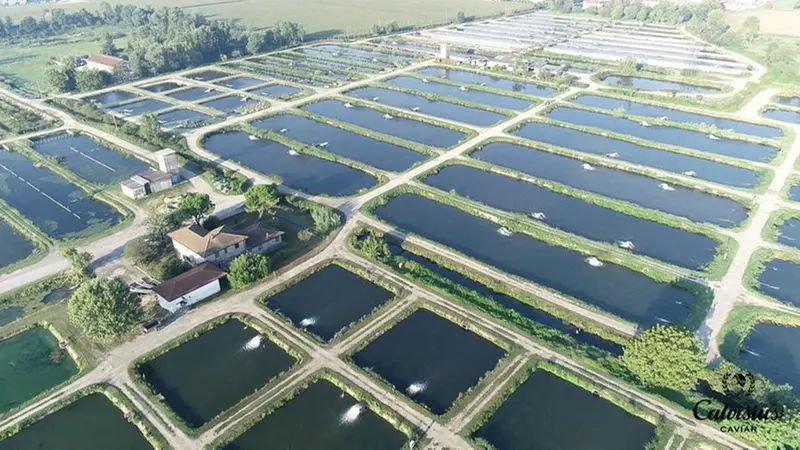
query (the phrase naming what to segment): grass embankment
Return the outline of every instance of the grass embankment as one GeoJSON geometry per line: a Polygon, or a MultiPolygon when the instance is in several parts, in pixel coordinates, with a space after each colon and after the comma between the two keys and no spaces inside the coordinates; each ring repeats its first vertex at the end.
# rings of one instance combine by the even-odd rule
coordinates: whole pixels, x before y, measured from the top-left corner
{"type": "Polygon", "coordinates": [[[196,327],[138,358],[132,363],[128,370],[130,376],[142,389],[149,401],[156,406],[176,425],[189,436],[196,437],[223,421],[246,404],[256,399],[281,380],[290,376],[304,363],[309,356],[296,346],[280,338],[275,332],[258,320],[250,316],[238,313],[233,313],[218,317],[196,327]],[[255,330],[296,359],[296,363],[271,379],[261,387],[246,397],[240,400],[233,406],[198,427],[193,427],[177,414],[158,391],[155,386],[148,382],[139,370],[141,366],[165,354],[231,320],[236,320],[255,330]]]}
{"type": "MultiPolygon", "coordinates": [[[[376,263],[384,265],[404,277],[463,305],[482,312],[495,320],[520,330],[549,347],[591,364],[599,364],[607,368],[619,369],[619,363],[609,353],[576,341],[572,336],[555,330],[525,317],[519,313],[503,306],[492,298],[458,283],[402,256],[394,256],[385,261],[380,261],[363,252],[358,246],[357,242],[363,232],[373,231],[381,234],[372,228],[361,228],[349,236],[350,247],[362,256],[376,263]]],[[[492,292],[508,296],[527,306],[544,312],[573,325],[578,329],[587,331],[609,341],[623,345],[630,339],[595,322],[558,307],[552,303],[532,295],[513,289],[504,283],[451,261],[440,255],[405,241],[396,243],[391,237],[384,235],[384,240],[400,246],[406,251],[424,258],[443,268],[454,272],[484,286],[492,292]]]]}
{"type": "Polygon", "coordinates": [[[677,96],[673,97],[652,93],[642,92],[624,89],[610,88],[603,88],[598,92],[612,93],[629,98],[647,100],[682,106],[686,106],[709,111],[725,112],[732,113],[739,111],[745,105],[759,92],[765,89],[767,85],[760,83],[749,82],[744,89],[734,94],[718,98],[698,98],[698,96],[677,96]]]}
{"type": "MultiPolygon", "coordinates": [[[[532,224],[495,216],[489,219],[482,209],[473,207],[454,195],[448,195],[417,187],[401,186],[365,204],[362,210],[370,217],[392,226],[375,215],[374,210],[386,204],[394,197],[404,194],[413,194],[422,196],[455,208],[485,220],[491,220],[515,233],[521,233],[549,245],[565,248],[589,256],[593,256],[603,261],[623,267],[646,276],[660,283],[671,284],[691,292],[696,300],[692,305],[686,317],[680,325],[693,330],[699,327],[713,299],[713,293],[710,288],[688,280],[672,271],[666,271],[660,266],[644,265],[641,258],[630,255],[619,255],[618,252],[599,251],[595,248],[590,248],[574,239],[564,239],[547,232],[532,224]]],[[[625,322],[629,322],[615,316],[600,308],[575,298],[567,297],[588,310],[625,322]]],[[[439,243],[433,242],[438,246],[443,246],[450,251],[483,265],[486,263],[439,243]]],[[[566,296],[553,288],[542,286],[540,287],[561,296],[566,296]]],[[[531,281],[517,276],[526,284],[531,281]]],[[[424,237],[416,236],[426,241],[431,242],[424,237]]]]}
{"type": "Polygon", "coordinates": [[[412,440],[418,443],[425,439],[423,432],[415,427],[390,407],[381,402],[337,373],[327,369],[322,369],[308,377],[300,384],[284,394],[279,398],[259,408],[229,429],[206,448],[210,450],[222,449],[259,422],[280,408],[317,381],[326,380],[359,401],[366,404],[370,410],[388,422],[396,429],[406,435],[407,441],[404,450],[410,450],[410,444],[412,440]]]}
{"type": "Polygon", "coordinates": [[[46,116],[37,111],[18,104],[10,99],[6,98],[0,98],[0,138],[6,134],[11,135],[21,135],[56,127],[62,124],[60,120],[46,116]]]}
{"type": "Polygon", "coordinates": [[[557,365],[544,360],[536,360],[531,363],[507,385],[503,391],[495,396],[490,404],[485,407],[481,413],[474,417],[461,433],[464,438],[469,440],[479,448],[485,450],[495,450],[495,447],[485,440],[480,438],[473,438],[473,434],[486,424],[489,420],[500,408],[528,379],[535,372],[541,370],[546,371],[590,393],[594,393],[609,402],[633,415],[655,425],[654,438],[646,445],[645,450],[663,449],[670,437],[676,429],[676,425],[656,413],[633,401],[616,393],[616,392],[557,365]]]}
{"type": "Polygon", "coordinates": [[[475,325],[468,319],[421,299],[389,321],[364,339],[343,357],[351,366],[373,378],[386,389],[394,393],[396,397],[401,398],[408,405],[424,414],[432,416],[442,423],[446,422],[465,407],[481,392],[496,379],[504,367],[508,366],[512,360],[522,352],[520,348],[495,334],[475,325]],[[468,388],[458,395],[446,412],[437,415],[429,409],[427,405],[413,401],[402,391],[402,387],[394,385],[370,368],[357,365],[353,360],[353,356],[381,337],[385,333],[401,322],[419,310],[426,310],[471,332],[491,342],[505,352],[499,359],[494,367],[488,370],[468,388]]]}
{"type": "Polygon", "coordinates": [[[330,340],[326,341],[319,336],[303,328],[301,331],[319,344],[326,346],[332,346],[343,340],[346,336],[350,335],[363,326],[368,319],[375,316],[379,311],[392,309],[398,301],[407,295],[406,291],[398,285],[384,278],[374,276],[364,268],[347,260],[335,259],[323,261],[293,278],[289,281],[273,288],[266,292],[257,300],[257,304],[265,310],[280,317],[290,325],[294,326],[293,322],[278,310],[274,310],[267,307],[270,298],[281,293],[302,282],[316,273],[334,265],[342,268],[364,279],[393,293],[394,297],[358,318],[354,321],[337,332],[330,340]]]}
{"type": "MultiPolygon", "coordinates": [[[[519,99],[540,102],[543,97],[521,92],[505,90],[480,84],[468,83],[454,81],[444,77],[429,75],[423,75],[417,72],[408,72],[401,75],[421,79],[428,79],[440,83],[458,87],[465,86],[472,90],[507,96],[519,99]]],[[[551,88],[555,90],[554,95],[564,91],[566,87],[555,83],[547,82],[532,78],[527,78],[513,75],[501,74],[489,70],[483,71],[476,70],[468,67],[460,66],[455,67],[436,65],[424,68],[428,69],[432,68],[444,70],[452,70],[472,73],[479,75],[516,82],[522,84],[530,84],[546,88],[551,88]]]]}
{"type": "MultiPolygon", "coordinates": [[[[506,133],[512,133],[530,123],[542,123],[605,138],[611,139],[657,150],[661,150],[749,170],[759,174],[758,183],[751,188],[741,188],[733,186],[738,189],[760,193],[765,192],[774,176],[773,171],[750,163],[744,160],[692,149],[661,143],[610,131],[600,128],[578,125],[558,121],[545,117],[534,117],[506,130],[506,133]]],[[[600,159],[615,164],[619,163],[606,156],[554,145],[542,142],[541,145],[557,148],[600,159]]],[[[631,164],[654,169],[661,172],[670,172],[679,175],[683,174],[660,168],[654,165],[648,166],[632,162],[627,162],[631,164]]],[[[716,182],[702,179],[704,183],[721,184],[716,182]]],[[[779,151],[774,162],[784,154],[779,151]]],[[[516,135],[520,139],[532,140],[532,139],[516,135]]],[[[722,185],[728,188],[732,186],[722,185]]]]}
{"type": "Polygon", "coordinates": [[[0,440],[8,438],[33,425],[44,417],[56,412],[81,399],[90,395],[99,393],[104,395],[119,409],[126,420],[138,428],[144,437],[155,450],[166,450],[171,448],[166,440],[146,418],[118,388],[109,384],[94,384],[62,398],[52,405],[33,415],[16,425],[6,429],[0,435],[0,440]]]}

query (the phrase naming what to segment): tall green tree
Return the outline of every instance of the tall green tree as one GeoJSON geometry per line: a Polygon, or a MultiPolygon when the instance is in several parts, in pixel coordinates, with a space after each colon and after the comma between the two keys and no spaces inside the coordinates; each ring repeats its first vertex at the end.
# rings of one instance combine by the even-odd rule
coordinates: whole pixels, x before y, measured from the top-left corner
{"type": "Polygon", "coordinates": [[[155,114],[151,112],[148,112],[141,115],[139,122],[140,127],[139,130],[141,134],[145,139],[157,141],[162,139],[163,135],[164,134],[155,114]]]}
{"type": "Polygon", "coordinates": [[[84,283],[75,293],[69,301],[68,306],[68,313],[70,321],[84,331],[90,338],[101,341],[110,341],[131,330],[142,319],[142,311],[137,297],[129,291],[128,287],[120,279],[97,278],[84,283]]]}
{"type": "Polygon", "coordinates": [[[76,71],[75,76],[75,81],[76,89],[80,91],[88,91],[100,89],[106,85],[110,81],[107,73],[102,71],[91,69],[86,69],[84,70],[76,71]]]}
{"type": "Polygon", "coordinates": [[[61,250],[62,255],[70,262],[73,276],[79,280],[84,279],[92,275],[89,269],[93,256],[88,252],[81,252],[72,247],[66,247],[61,250]]]}
{"type": "Polygon", "coordinates": [[[685,392],[694,388],[699,380],[703,378],[706,372],[705,361],[705,351],[700,341],[688,331],[675,327],[670,326],[656,325],[637,336],[626,345],[620,362],[643,384],[650,387],[661,387],[685,392]]]}
{"type": "Polygon", "coordinates": [[[65,58],[50,64],[45,71],[44,75],[45,83],[52,89],[58,92],[69,92],[76,89],[75,68],[74,63],[71,58],[65,58]]]}
{"type": "Polygon", "coordinates": [[[268,184],[252,186],[245,194],[245,208],[246,212],[254,213],[258,212],[260,219],[265,212],[273,215],[280,202],[281,197],[275,184],[268,184]]]}
{"type": "Polygon", "coordinates": [[[270,262],[268,257],[263,255],[252,253],[244,253],[236,258],[231,264],[228,278],[233,288],[239,288],[260,280],[267,276],[270,270],[270,262]]]}
{"type": "Polygon", "coordinates": [[[100,43],[100,53],[108,55],[116,56],[117,52],[117,49],[115,45],[113,37],[110,33],[106,32],[101,36],[100,43]]]}
{"type": "Polygon", "coordinates": [[[196,225],[200,225],[201,219],[214,211],[214,205],[210,198],[207,194],[199,193],[189,193],[178,203],[178,212],[186,217],[192,218],[196,225]]]}
{"type": "Polygon", "coordinates": [[[324,206],[315,206],[310,210],[312,218],[314,222],[315,231],[321,234],[326,233],[340,225],[341,221],[341,217],[337,211],[324,206]]]}

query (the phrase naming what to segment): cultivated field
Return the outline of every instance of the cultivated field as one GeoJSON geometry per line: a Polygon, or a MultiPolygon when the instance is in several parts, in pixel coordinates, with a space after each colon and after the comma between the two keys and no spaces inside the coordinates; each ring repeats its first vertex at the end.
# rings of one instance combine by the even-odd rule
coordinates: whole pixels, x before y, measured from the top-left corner
{"type": "MultiPolygon", "coordinates": [[[[325,35],[370,30],[374,24],[395,21],[402,25],[440,22],[453,19],[459,10],[468,16],[493,14],[507,9],[511,11],[530,6],[523,3],[509,3],[485,0],[397,0],[390,2],[370,0],[300,0],[296,1],[274,0],[168,0],[161,1],[145,0],[108,0],[112,4],[126,4],[182,7],[188,11],[214,18],[229,19],[240,19],[244,24],[267,27],[279,20],[295,21],[302,24],[308,33],[321,33],[325,35]]],[[[43,11],[57,5],[49,4],[0,8],[0,15],[9,15],[16,21],[26,16],[41,17],[43,11]]],[[[65,3],[57,6],[68,11],[74,11],[84,8],[89,10],[96,9],[101,0],[89,0],[84,2],[65,3]]]]}
{"type": "Polygon", "coordinates": [[[772,35],[778,35],[800,37],[800,30],[797,26],[798,20],[800,20],[800,10],[796,11],[771,9],[758,9],[760,10],[747,11],[728,14],[729,22],[733,28],[738,29],[748,16],[754,16],[758,18],[760,22],[760,28],[762,33],[772,35]]]}

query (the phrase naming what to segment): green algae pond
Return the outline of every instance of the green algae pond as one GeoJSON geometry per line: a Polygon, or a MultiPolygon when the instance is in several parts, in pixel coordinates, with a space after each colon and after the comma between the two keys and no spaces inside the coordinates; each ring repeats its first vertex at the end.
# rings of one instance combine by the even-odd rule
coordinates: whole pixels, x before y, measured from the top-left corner
{"type": "Polygon", "coordinates": [[[285,290],[265,300],[266,306],[288,318],[296,326],[302,328],[328,342],[343,330],[390,300],[394,295],[389,291],[336,264],[332,264],[316,272],[285,290]]]}
{"type": "Polygon", "coordinates": [[[0,450],[149,450],[153,448],[137,427],[126,419],[123,413],[103,393],[94,393],[86,396],[48,415],[8,438],[0,442],[0,450]]]}
{"type": "Polygon", "coordinates": [[[269,442],[269,448],[282,449],[369,450],[402,449],[408,437],[396,429],[367,406],[329,381],[323,379],[315,382],[285,403],[230,442],[221,447],[226,450],[260,450],[266,448],[264,443],[269,442]]]}
{"type": "Polygon", "coordinates": [[[472,434],[473,439],[484,441],[499,450],[524,449],[572,450],[579,449],[608,450],[642,450],[655,437],[655,426],[606,400],[546,370],[536,369],[500,406],[489,419],[472,434]]]}
{"type": "Polygon", "coordinates": [[[229,319],[161,355],[140,364],[136,368],[137,373],[153,392],[163,398],[164,403],[176,413],[189,427],[198,428],[233,406],[294,365],[297,360],[264,335],[237,319],[229,319]]]}
{"type": "Polygon", "coordinates": [[[429,408],[434,414],[441,415],[448,411],[460,395],[475,385],[487,373],[495,368],[507,352],[492,342],[465,328],[425,308],[416,311],[353,355],[352,360],[356,365],[370,370],[415,401],[429,408]]]}
{"type": "Polygon", "coordinates": [[[0,415],[21,405],[42,393],[66,381],[79,372],[79,368],[76,363],[67,352],[60,349],[58,341],[52,333],[42,327],[36,327],[13,336],[0,342],[0,410],[0,415]]]}

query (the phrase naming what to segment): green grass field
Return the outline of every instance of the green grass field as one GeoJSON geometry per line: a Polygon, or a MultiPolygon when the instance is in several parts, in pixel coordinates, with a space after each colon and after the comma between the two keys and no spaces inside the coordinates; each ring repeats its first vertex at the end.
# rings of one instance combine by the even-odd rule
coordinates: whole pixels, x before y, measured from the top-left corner
{"type": "MultiPolygon", "coordinates": [[[[367,31],[375,24],[396,21],[402,25],[431,23],[452,20],[460,10],[468,16],[479,16],[530,7],[529,3],[511,3],[488,0],[396,0],[390,1],[370,0],[163,0],[158,2],[151,0],[107,0],[112,4],[126,4],[182,7],[188,11],[214,18],[227,19],[238,19],[245,24],[258,27],[268,27],[278,20],[296,21],[302,24],[308,33],[326,36],[333,33],[367,31]]],[[[8,7],[0,8],[0,16],[8,15],[16,21],[26,16],[41,17],[44,11],[55,6],[70,11],[82,9],[95,10],[102,0],[87,0],[82,2],[8,7]]]]}

